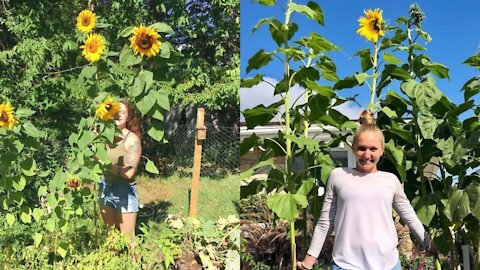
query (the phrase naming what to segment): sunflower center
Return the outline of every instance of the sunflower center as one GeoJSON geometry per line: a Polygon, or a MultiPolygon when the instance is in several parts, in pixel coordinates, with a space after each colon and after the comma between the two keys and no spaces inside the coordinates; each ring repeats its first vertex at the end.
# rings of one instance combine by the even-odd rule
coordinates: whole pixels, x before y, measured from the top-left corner
{"type": "Polygon", "coordinates": [[[110,110],[112,106],[110,105],[112,104],[105,104],[105,108],[106,108],[108,112],[110,110]]]}
{"type": "Polygon", "coordinates": [[[140,48],[145,49],[150,49],[153,45],[153,39],[151,36],[144,33],[141,33],[137,39],[137,44],[140,48]]]}
{"type": "Polygon", "coordinates": [[[3,122],[8,122],[9,117],[8,116],[6,112],[4,110],[0,116],[0,121],[3,122]]]}
{"type": "Polygon", "coordinates": [[[86,17],[84,19],[83,17],[82,24],[83,26],[87,26],[90,25],[90,18],[86,17]]]}
{"type": "Polygon", "coordinates": [[[371,28],[376,32],[380,32],[381,30],[380,26],[380,22],[376,19],[375,19],[371,21],[371,28]]]}
{"type": "Polygon", "coordinates": [[[94,42],[90,43],[87,46],[88,50],[92,53],[93,53],[97,52],[99,45],[98,47],[98,43],[94,42]]]}

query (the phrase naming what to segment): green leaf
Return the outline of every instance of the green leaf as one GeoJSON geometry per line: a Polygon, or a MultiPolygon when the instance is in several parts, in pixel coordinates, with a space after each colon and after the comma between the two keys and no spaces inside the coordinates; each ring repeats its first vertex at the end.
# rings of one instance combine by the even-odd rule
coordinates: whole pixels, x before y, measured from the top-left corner
{"type": "Polygon", "coordinates": [[[29,136],[36,138],[40,137],[42,134],[31,122],[27,122],[23,124],[24,133],[29,136]]]}
{"type": "Polygon", "coordinates": [[[45,213],[43,209],[38,208],[34,208],[33,211],[32,215],[36,222],[39,222],[41,218],[44,214],[45,213]]]}
{"type": "Polygon", "coordinates": [[[145,78],[139,74],[136,78],[135,76],[134,84],[130,91],[129,90],[129,95],[133,97],[136,97],[140,95],[144,92],[146,84],[145,78]]]}
{"type": "Polygon", "coordinates": [[[138,64],[142,61],[142,58],[139,56],[135,56],[132,50],[128,45],[124,45],[121,52],[120,51],[119,60],[121,66],[127,67],[132,66],[138,64]]]}
{"type": "Polygon", "coordinates": [[[480,92],[480,77],[477,76],[467,81],[462,88],[462,91],[464,91],[464,100],[466,101],[470,99],[472,97],[476,95],[480,92]]]}
{"type": "Polygon", "coordinates": [[[13,188],[18,191],[22,191],[25,188],[26,184],[26,178],[23,176],[19,176],[18,179],[14,178],[15,180],[13,182],[13,188]],[[15,181],[16,180],[18,181],[15,181]]]}
{"type": "Polygon", "coordinates": [[[102,132],[102,136],[103,136],[111,143],[113,143],[114,138],[116,130],[116,126],[115,122],[111,121],[108,121],[105,123],[105,127],[103,131],[102,132]]]}
{"type": "Polygon", "coordinates": [[[34,159],[29,157],[20,163],[20,166],[23,174],[27,176],[34,176],[35,174],[36,167],[36,163],[34,159]]]}
{"type": "MultiPolygon", "coordinates": [[[[330,100],[336,96],[334,91],[332,90],[330,86],[321,86],[315,81],[306,80],[305,83],[305,85],[308,90],[312,90],[316,92],[319,95],[326,97],[330,100]]],[[[328,103],[327,106],[329,105],[328,103]]]]}
{"type": "Polygon", "coordinates": [[[296,194],[298,194],[302,195],[307,196],[311,190],[314,186],[315,182],[315,179],[313,178],[309,178],[304,181],[302,181],[302,183],[300,187],[297,191],[296,194]]]}
{"type": "Polygon", "coordinates": [[[111,161],[108,156],[107,151],[105,148],[105,144],[103,143],[97,143],[95,146],[96,150],[96,154],[95,155],[98,159],[101,162],[106,165],[112,164],[111,163],[111,161]]]}
{"type": "Polygon", "coordinates": [[[139,110],[142,115],[143,116],[147,114],[147,112],[149,112],[156,103],[156,94],[152,92],[151,92],[145,96],[138,102],[136,104],[137,109],[139,110]]]}
{"type": "Polygon", "coordinates": [[[420,113],[417,120],[420,129],[423,137],[426,139],[433,139],[433,137],[434,133],[438,126],[440,124],[444,121],[440,119],[437,119],[433,116],[430,114],[426,114],[420,113]]]}
{"type": "Polygon", "coordinates": [[[169,109],[170,111],[170,107],[168,93],[165,91],[158,91],[156,92],[155,93],[155,99],[157,104],[163,109],[168,111],[169,109]]]}
{"type": "Polygon", "coordinates": [[[120,37],[124,37],[124,38],[128,37],[132,35],[135,27],[133,26],[129,26],[125,28],[118,33],[117,38],[118,39],[120,37]]]}
{"type": "Polygon", "coordinates": [[[470,203],[471,212],[473,216],[480,220],[480,184],[475,182],[474,182],[470,184],[465,188],[465,191],[468,195],[470,203]]]}
{"type": "Polygon", "coordinates": [[[354,76],[360,86],[361,85],[368,79],[368,76],[369,78],[368,74],[364,73],[358,73],[360,74],[355,74],[354,76]]]}
{"type": "Polygon", "coordinates": [[[21,221],[26,224],[31,223],[32,219],[32,210],[27,206],[22,206],[21,208],[20,217],[21,221]]]}
{"type": "Polygon", "coordinates": [[[41,242],[43,238],[43,234],[41,234],[37,232],[37,233],[34,234],[33,239],[34,241],[34,245],[37,249],[41,243],[41,242]]]}
{"type": "Polygon", "coordinates": [[[171,54],[172,47],[170,43],[168,42],[162,42],[160,46],[160,54],[159,56],[166,59],[170,58],[171,54]]]}
{"type": "Polygon", "coordinates": [[[258,84],[262,81],[263,77],[261,74],[257,74],[254,78],[248,79],[242,79],[241,82],[241,87],[244,88],[250,88],[258,84]]]}
{"type": "Polygon", "coordinates": [[[391,119],[394,119],[398,117],[396,112],[392,110],[388,107],[380,107],[381,111],[391,119]]]}
{"type": "Polygon", "coordinates": [[[248,137],[243,139],[240,144],[240,156],[242,156],[249,152],[252,147],[255,147],[261,144],[261,139],[254,133],[248,137]]]}
{"type": "Polygon", "coordinates": [[[455,222],[459,221],[465,217],[470,213],[469,200],[468,194],[463,190],[458,189],[452,191],[449,195],[448,201],[446,206],[444,210],[444,213],[451,222],[455,222]]]}
{"type": "Polygon", "coordinates": [[[361,60],[361,62],[362,72],[366,72],[368,70],[372,67],[373,67],[373,59],[370,52],[370,49],[366,48],[368,49],[363,49],[358,51],[353,55],[355,56],[359,56],[361,60]]]}
{"type": "Polygon", "coordinates": [[[273,158],[259,162],[252,167],[246,171],[240,174],[240,179],[243,180],[250,178],[254,173],[256,169],[264,167],[270,167],[274,169],[276,168],[275,162],[275,158],[273,158]]]}
{"type": "Polygon", "coordinates": [[[320,7],[317,3],[310,1],[305,5],[301,5],[294,3],[293,2],[289,4],[289,8],[297,12],[302,13],[306,15],[311,19],[317,22],[322,25],[324,25],[324,19],[323,12],[320,7]]]}
{"type": "Polygon", "coordinates": [[[59,255],[63,258],[65,258],[67,254],[69,246],[69,244],[65,242],[61,242],[58,246],[56,251],[58,255],[59,255]]]}
{"type": "Polygon", "coordinates": [[[16,117],[19,119],[28,117],[36,113],[34,112],[36,111],[30,110],[31,109],[20,107],[22,108],[18,108],[15,112],[16,117]]]}
{"type": "Polygon", "coordinates": [[[403,164],[404,154],[401,147],[397,147],[395,144],[395,142],[391,139],[385,146],[386,150],[387,150],[391,153],[395,160],[397,165],[401,165],[403,164]]]}
{"type": "Polygon", "coordinates": [[[170,34],[174,35],[174,31],[168,24],[164,23],[158,22],[148,26],[152,28],[153,28],[158,32],[170,34]]]}
{"type": "Polygon", "coordinates": [[[392,55],[388,54],[389,53],[384,52],[384,57],[385,61],[396,65],[399,64],[403,63],[402,62],[401,60],[397,58],[392,55]]]}
{"type": "Polygon", "coordinates": [[[49,217],[51,218],[48,218],[44,226],[48,231],[53,233],[55,231],[56,227],[56,223],[54,217],[49,217]]]}
{"type": "Polygon", "coordinates": [[[274,6],[276,2],[276,0],[258,0],[259,3],[263,5],[270,6],[274,6]]]}
{"type": "Polygon", "coordinates": [[[438,63],[431,62],[427,59],[423,58],[425,59],[421,59],[422,64],[431,72],[435,75],[440,78],[447,78],[450,80],[448,72],[449,72],[449,69],[443,65],[442,65],[438,63]]]}
{"type": "Polygon", "coordinates": [[[303,148],[307,149],[307,151],[311,153],[315,151],[320,149],[320,147],[317,140],[316,140],[312,138],[298,137],[295,135],[286,135],[285,138],[289,139],[294,143],[301,149],[303,148]]]}
{"type": "Polygon", "coordinates": [[[43,196],[46,192],[47,192],[48,188],[47,186],[41,186],[38,188],[37,195],[39,197],[43,196]]]}
{"type": "Polygon", "coordinates": [[[16,221],[16,217],[12,214],[11,213],[7,213],[5,216],[5,219],[8,226],[9,226],[13,225],[16,221]]]}
{"type": "Polygon", "coordinates": [[[272,59],[273,58],[273,54],[272,53],[268,53],[261,49],[251,58],[249,59],[247,69],[246,67],[246,71],[248,74],[251,70],[255,69],[259,69],[264,66],[268,64],[272,59]]]}
{"type": "Polygon", "coordinates": [[[149,159],[147,159],[147,162],[145,168],[146,171],[154,174],[159,174],[159,171],[153,162],[149,159]]]}
{"type": "Polygon", "coordinates": [[[345,77],[344,79],[337,81],[334,85],[333,89],[335,90],[339,90],[347,88],[353,88],[353,87],[358,85],[358,80],[353,76],[351,77],[345,77]]]}
{"type": "Polygon", "coordinates": [[[470,100],[457,106],[452,110],[449,111],[444,117],[444,119],[455,118],[456,118],[461,114],[471,109],[475,104],[474,105],[474,100],[470,100]]]}
{"type": "Polygon", "coordinates": [[[278,108],[281,104],[282,101],[270,105],[269,107],[266,107],[262,104],[255,107],[251,109],[247,109],[243,111],[243,114],[245,118],[246,124],[248,129],[252,129],[256,126],[263,125],[267,124],[278,112],[278,108]]]}
{"type": "Polygon", "coordinates": [[[287,28],[285,25],[284,25],[279,21],[275,19],[270,19],[269,22],[269,30],[272,37],[278,46],[280,46],[287,41],[291,39],[298,30],[298,25],[294,23],[289,23],[287,28]],[[286,41],[285,39],[286,36],[286,41]]]}
{"type": "Polygon", "coordinates": [[[147,133],[149,136],[157,141],[162,141],[162,140],[164,137],[164,130],[160,122],[158,121],[154,121],[152,125],[151,124],[147,132],[147,133]]]}
{"type": "Polygon", "coordinates": [[[81,72],[79,76],[79,78],[83,78],[88,79],[92,78],[93,76],[97,71],[97,66],[93,65],[89,65],[85,67],[84,67],[81,72]]]}
{"type": "Polygon", "coordinates": [[[94,132],[93,134],[93,131],[87,130],[83,130],[77,142],[77,144],[80,150],[82,150],[90,144],[92,143],[96,136],[94,132]]]}
{"type": "Polygon", "coordinates": [[[308,41],[308,45],[316,52],[326,52],[330,51],[339,50],[339,47],[335,45],[323,37],[315,33],[311,33],[309,38],[308,41]]]}
{"type": "Polygon", "coordinates": [[[422,197],[416,205],[416,211],[417,215],[420,220],[425,226],[429,226],[432,219],[435,215],[437,207],[434,200],[431,196],[432,195],[427,195],[427,197],[422,197]]]}
{"type": "Polygon", "coordinates": [[[294,222],[299,213],[299,207],[304,208],[307,206],[307,200],[305,195],[297,194],[290,194],[276,194],[272,196],[267,199],[267,206],[275,212],[279,218],[292,222],[294,222]]]}
{"type": "Polygon", "coordinates": [[[443,95],[437,87],[434,79],[429,75],[426,80],[419,84],[416,84],[414,91],[414,96],[420,111],[427,114],[430,113],[432,107],[441,99],[443,95]]]}
{"type": "Polygon", "coordinates": [[[470,57],[462,63],[473,67],[480,67],[480,53],[477,53],[477,55],[470,57]]]}

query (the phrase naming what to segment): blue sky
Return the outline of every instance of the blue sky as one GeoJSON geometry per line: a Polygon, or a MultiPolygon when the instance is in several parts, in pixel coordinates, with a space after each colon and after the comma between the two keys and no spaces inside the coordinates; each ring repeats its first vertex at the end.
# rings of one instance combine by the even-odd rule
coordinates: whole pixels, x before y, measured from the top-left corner
{"type": "MultiPolygon", "coordinates": [[[[465,82],[479,73],[474,68],[461,64],[465,60],[480,50],[480,0],[460,0],[454,1],[440,0],[436,1],[428,0],[409,1],[387,0],[334,0],[330,1],[315,1],[321,6],[324,13],[325,27],[306,19],[303,14],[294,14],[293,21],[299,25],[299,30],[292,40],[296,40],[301,36],[314,32],[318,33],[341,48],[342,51],[327,53],[335,62],[339,79],[361,71],[359,58],[352,55],[359,50],[366,48],[372,48],[372,44],[356,33],[359,17],[363,16],[363,10],[379,8],[383,10],[383,16],[389,25],[395,25],[395,19],[401,16],[407,17],[410,4],[417,3],[426,14],[426,18],[422,25],[422,29],[431,35],[432,41],[425,45],[427,49],[425,53],[434,62],[441,63],[449,68],[450,80],[435,78],[440,89],[452,101],[456,104],[463,103],[463,94],[460,90],[465,82]]],[[[259,70],[254,70],[246,74],[249,59],[261,48],[271,52],[276,46],[270,36],[268,26],[264,26],[252,34],[252,29],[261,18],[274,17],[283,23],[284,19],[284,13],[278,6],[272,7],[263,6],[249,0],[241,0],[241,78],[253,77],[258,73],[263,74],[274,82],[283,76],[283,67],[278,60],[259,70]]],[[[252,89],[241,89],[241,110],[249,108],[261,103],[268,105],[273,102],[272,91],[265,84],[252,89]]],[[[368,106],[369,92],[366,84],[359,87],[338,91],[339,96],[347,97],[360,94],[358,100],[363,107],[368,106]]],[[[344,107],[346,111],[351,110],[354,116],[361,108],[351,103],[348,108],[344,107]]],[[[286,6],[287,0],[277,0],[282,6],[286,6]]],[[[403,60],[406,55],[398,53],[394,55],[403,60]]],[[[307,1],[296,0],[297,3],[306,5],[307,1]]],[[[398,84],[391,84],[388,88],[396,88],[398,84]]],[[[475,97],[477,105],[480,99],[480,95],[475,97]]]]}

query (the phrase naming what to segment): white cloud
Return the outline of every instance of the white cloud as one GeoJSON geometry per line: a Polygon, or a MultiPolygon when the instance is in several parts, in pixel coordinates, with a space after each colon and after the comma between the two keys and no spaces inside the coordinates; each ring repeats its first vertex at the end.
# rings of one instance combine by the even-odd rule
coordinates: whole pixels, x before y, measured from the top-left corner
{"type": "Polygon", "coordinates": [[[348,101],[338,106],[334,107],[335,109],[352,120],[358,120],[361,112],[365,109],[360,107],[357,104],[351,101],[348,101]]]}
{"type": "MultiPolygon", "coordinates": [[[[246,109],[253,108],[261,104],[267,107],[273,103],[279,101],[282,97],[279,95],[274,95],[274,86],[279,82],[275,78],[265,77],[263,79],[268,82],[262,82],[256,85],[251,88],[240,88],[240,108],[242,112],[246,109]]],[[[295,105],[303,104],[304,100],[300,97],[303,93],[305,89],[298,85],[294,85],[290,90],[290,99],[292,103],[299,98],[295,105]]],[[[243,114],[241,116],[241,121],[245,121],[243,114]]],[[[275,119],[272,121],[276,121],[275,119]]]]}

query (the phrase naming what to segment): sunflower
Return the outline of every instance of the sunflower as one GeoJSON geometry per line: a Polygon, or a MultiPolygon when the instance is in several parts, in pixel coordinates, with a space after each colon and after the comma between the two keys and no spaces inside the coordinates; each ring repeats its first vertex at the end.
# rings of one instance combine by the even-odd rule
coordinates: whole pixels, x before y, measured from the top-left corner
{"type": "Polygon", "coordinates": [[[77,29],[82,32],[89,33],[92,31],[95,26],[96,20],[96,14],[89,10],[84,10],[79,13],[79,14],[77,18],[77,29]]]}
{"type": "Polygon", "coordinates": [[[141,53],[142,58],[145,54],[148,58],[149,57],[155,56],[160,50],[161,43],[158,39],[160,36],[153,28],[144,26],[142,23],[139,27],[135,27],[133,34],[133,36],[129,39],[131,43],[130,47],[132,48],[135,54],[141,53]]]}
{"type": "Polygon", "coordinates": [[[0,127],[3,128],[12,129],[14,125],[18,123],[14,116],[14,111],[13,113],[14,108],[8,103],[2,103],[4,104],[0,104],[0,127]]]}
{"type": "Polygon", "coordinates": [[[96,115],[105,121],[114,119],[114,116],[120,111],[120,107],[118,103],[113,102],[113,101],[112,97],[108,96],[96,110],[96,115]]]}
{"type": "Polygon", "coordinates": [[[87,60],[91,62],[95,62],[99,60],[103,52],[106,47],[104,43],[103,37],[97,34],[89,34],[87,38],[84,42],[84,45],[80,46],[81,49],[83,49],[82,54],[87,60]]]}
{"type": "Polygon", "coordinates": [[[82,186],[82,182],[80,178],[77,176],[73,176],[69,178],[68,178],[66,182],[67,187],[71,190],[75,192],[80,190],[82,186]]]}
{"type": "Polygon", "coordinates": [[[359,28],[357,29],[357,33],[364,37],[368,40],[376,43],[379,37],[384,36],[384,32],[385,24],[382,17],[382,10],[378,9],[373,10],[369,9],[370,10],[364,11],[365,17],[362,17],[358,20],[359,24],[359,28]]]}

